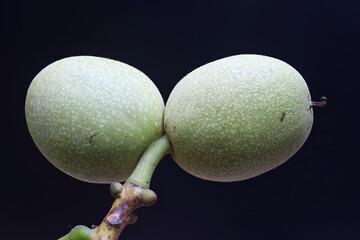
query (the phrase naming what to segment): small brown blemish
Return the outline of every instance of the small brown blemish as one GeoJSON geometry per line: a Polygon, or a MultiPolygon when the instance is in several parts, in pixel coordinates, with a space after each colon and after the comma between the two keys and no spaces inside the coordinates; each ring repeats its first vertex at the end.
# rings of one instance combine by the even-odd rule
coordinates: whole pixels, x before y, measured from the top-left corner
{"type": "Polygon", "coordinates": [[[176,126],[173,126],[173,130],[175,133],[176,130],[176,126]]]}
{"type": "Polygon", "coordinates": [[[240,132],[239,128],[236,128],[238,134],[240,134],[240,132]]]}
{"type": "Polygon", "coordinates": [[[91,144],[94,140],[94,139],[97,134],[98,133],[92,133],[89,137],[88,141],[86,142],[89,144],[91,144]]]}
{"type": "Polygon", "coordinates": [[[281,116],[279,120],[281,121],[279,122],[283,122],[286,116],[286,112],[283,111],[281,116]]]}

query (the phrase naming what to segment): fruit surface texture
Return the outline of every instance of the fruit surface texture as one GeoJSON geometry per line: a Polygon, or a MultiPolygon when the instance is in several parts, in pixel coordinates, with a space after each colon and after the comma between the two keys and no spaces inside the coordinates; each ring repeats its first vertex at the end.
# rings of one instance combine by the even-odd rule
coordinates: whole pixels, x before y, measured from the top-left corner
{"type": "Polygon", "coordinates": [[[115,181],[123,181],[130,175],[142,153],[149,144],[163,135],[163,121],[164,103],[162,97],[153,82],[144,74],[135,68],[123,63],[105,58],[86,56],[76,56],[62,59],[51,64],[42,70],[34,79],[30,85],[26,98],[25,111],[28,128],[35,143],[46,158],[59,169],[75,178],[88,182],[99,183],[109,183],[115,181]]]}
{"type": "Polygon", "coordinates": [[[184,170],[197,177],[208,180],[224,182],[238,181],[250,178],[268,171],[280,165],[296,153],[306,140],[311,130],[313,121],[313,113],[309,105],[311,99],[307,84],[299,73],[292,67],[283,61],[267,56],[249,54],[232,56],[209,63],[196,69],[184,77],[175,87],[169,97],[165,110],[165,131],[173,146],[173,156],[175,160],[184,170]]]}

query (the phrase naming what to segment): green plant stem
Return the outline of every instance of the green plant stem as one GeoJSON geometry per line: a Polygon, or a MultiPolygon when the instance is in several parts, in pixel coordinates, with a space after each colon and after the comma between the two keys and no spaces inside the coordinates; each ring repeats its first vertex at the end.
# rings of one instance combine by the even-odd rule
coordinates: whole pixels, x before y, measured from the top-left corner
{"type": "Polygon", "coordinates": [[[69,236],[70,234],[69,233],[64,236],[58,239],[59,240],[69,240],[70,239],[69,236]]]}
{"type": "Polygon", "coordinates": [[[162,137],[151,144],[149,146],[142,155],[135,169],[131,175],[126,182],[131,182],[135,183],[144,188],[149,188],[151,179],[154,171],[156,167],[159,162],[165,155],[171,151],[171,145],[167,136],[168,135],[163,135],[162,137]]]}
{"type": "Polygon", "coordinates": [[[142,206],[149,206],[156,202],[157,197],[155,193],[149,189],[151,179],[154,171],[157,165],[162,158],[172,150],[171,145],[167,136],[165,135],[153,142],[144,152],[140,158],[138,163],[135,169],[131,175],[117,193],[113,194],[115,198],[111,208],[99,226],[92,229],[87,228],[83,226],[77,226],[66,235],[58,240],[97,240],[101,239],[112,240],[118,240],[119,237],[122,231],[127,225],[135,222],[137,218],[133,211],[142,206]]]}

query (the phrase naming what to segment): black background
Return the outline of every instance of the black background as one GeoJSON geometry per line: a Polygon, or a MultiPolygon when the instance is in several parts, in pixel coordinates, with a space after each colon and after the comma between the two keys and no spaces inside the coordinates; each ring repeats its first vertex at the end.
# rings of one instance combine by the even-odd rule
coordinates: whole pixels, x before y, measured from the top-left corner
{"type": "Polygon", "coordinates": [[[328,107],[315,111],[315,121],[310,137],[299,152],[283,165],[274,170],[253,179],[235,183],[217,183],[200,180],[181,170],[169,156],[164,158],[155,173],[151,188],[158,194],[158,202],[151,207],[139,209],[139,221],[134,225],[128,226],[122,235],[123,239],[243,239],[249,240],[272,239],[360,239],[360,200],[358,170],[360,166],[358,154],[359,147],[357,122],[355,118],[359,108],[356,83],[359,79],[360,10],[358,1],[336,0],[302,0],[176,1],[73,1],[69,3],[62,1],[9,1],[2,1],[3,48],[1,69],[2,73],[3,121],[10,121],[2,125],[1,190],[1,239],[55,239],[65,234],[77,224],[91,225],[100,223],[113,201],[107,186],[80,182],[62,173],[51,165],[36,148],[27,130],[24,114],[24,102],[27,88],[33,78],[42,68],[56,60],[73,55],[95,55],[123,61],[141,70],[153,80],[166,100],[175,84],[188,72],[206,63],[226,56],[244,53],[264,54],[284,60],[296,68],[306,79],[314,101],[325,95],[329,98],[328,107]]]}

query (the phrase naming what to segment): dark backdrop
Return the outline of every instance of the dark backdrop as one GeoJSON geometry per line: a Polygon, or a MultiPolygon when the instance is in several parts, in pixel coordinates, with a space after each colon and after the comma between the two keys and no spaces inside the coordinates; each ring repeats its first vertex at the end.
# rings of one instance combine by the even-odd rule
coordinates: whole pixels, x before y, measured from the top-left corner
{"type": "Polygon", "coordinates": [[[359,78],[360,8],[357,0],[301,0],[175,1],[71,1],[2,1],[2,40],[2,86],[3,107],[2,124],[1,191],[1,239],[56,239],[78,224],[99,224],[113,201],[106,186],[80,182],[62,173],[51,165],[37,150],[27,130],[24,115],[24,101],[27,88],[33,78],[42,68],[56,60],[73,55],[95,55],[123,61],[143,71],[154,81],[166,100],[175,84],[188,72],[213,60],[235,54],[252,53],[268,55],[284,60],[296,68],[306,79],[314,101],[325,95],[329,98],[328,107],[315,111],[315,121],[310,137],[300,151],[287,162],[274,170],[255,178],[241,182],[224,184],[204,181],[191,176],[180,169],[169,156],[165,157],[156,171],[151,186],[158,196],[158,203],[148,208],[139,209],[139,222],[128,227],[123,234],[123,239],[205,239],[209,240],[228,239],[258,240],[263,239],[360,239],[360,211],[358,139],[358,123],[355,119],[358,111],[358,92],[356,83],[359,78]]]}

